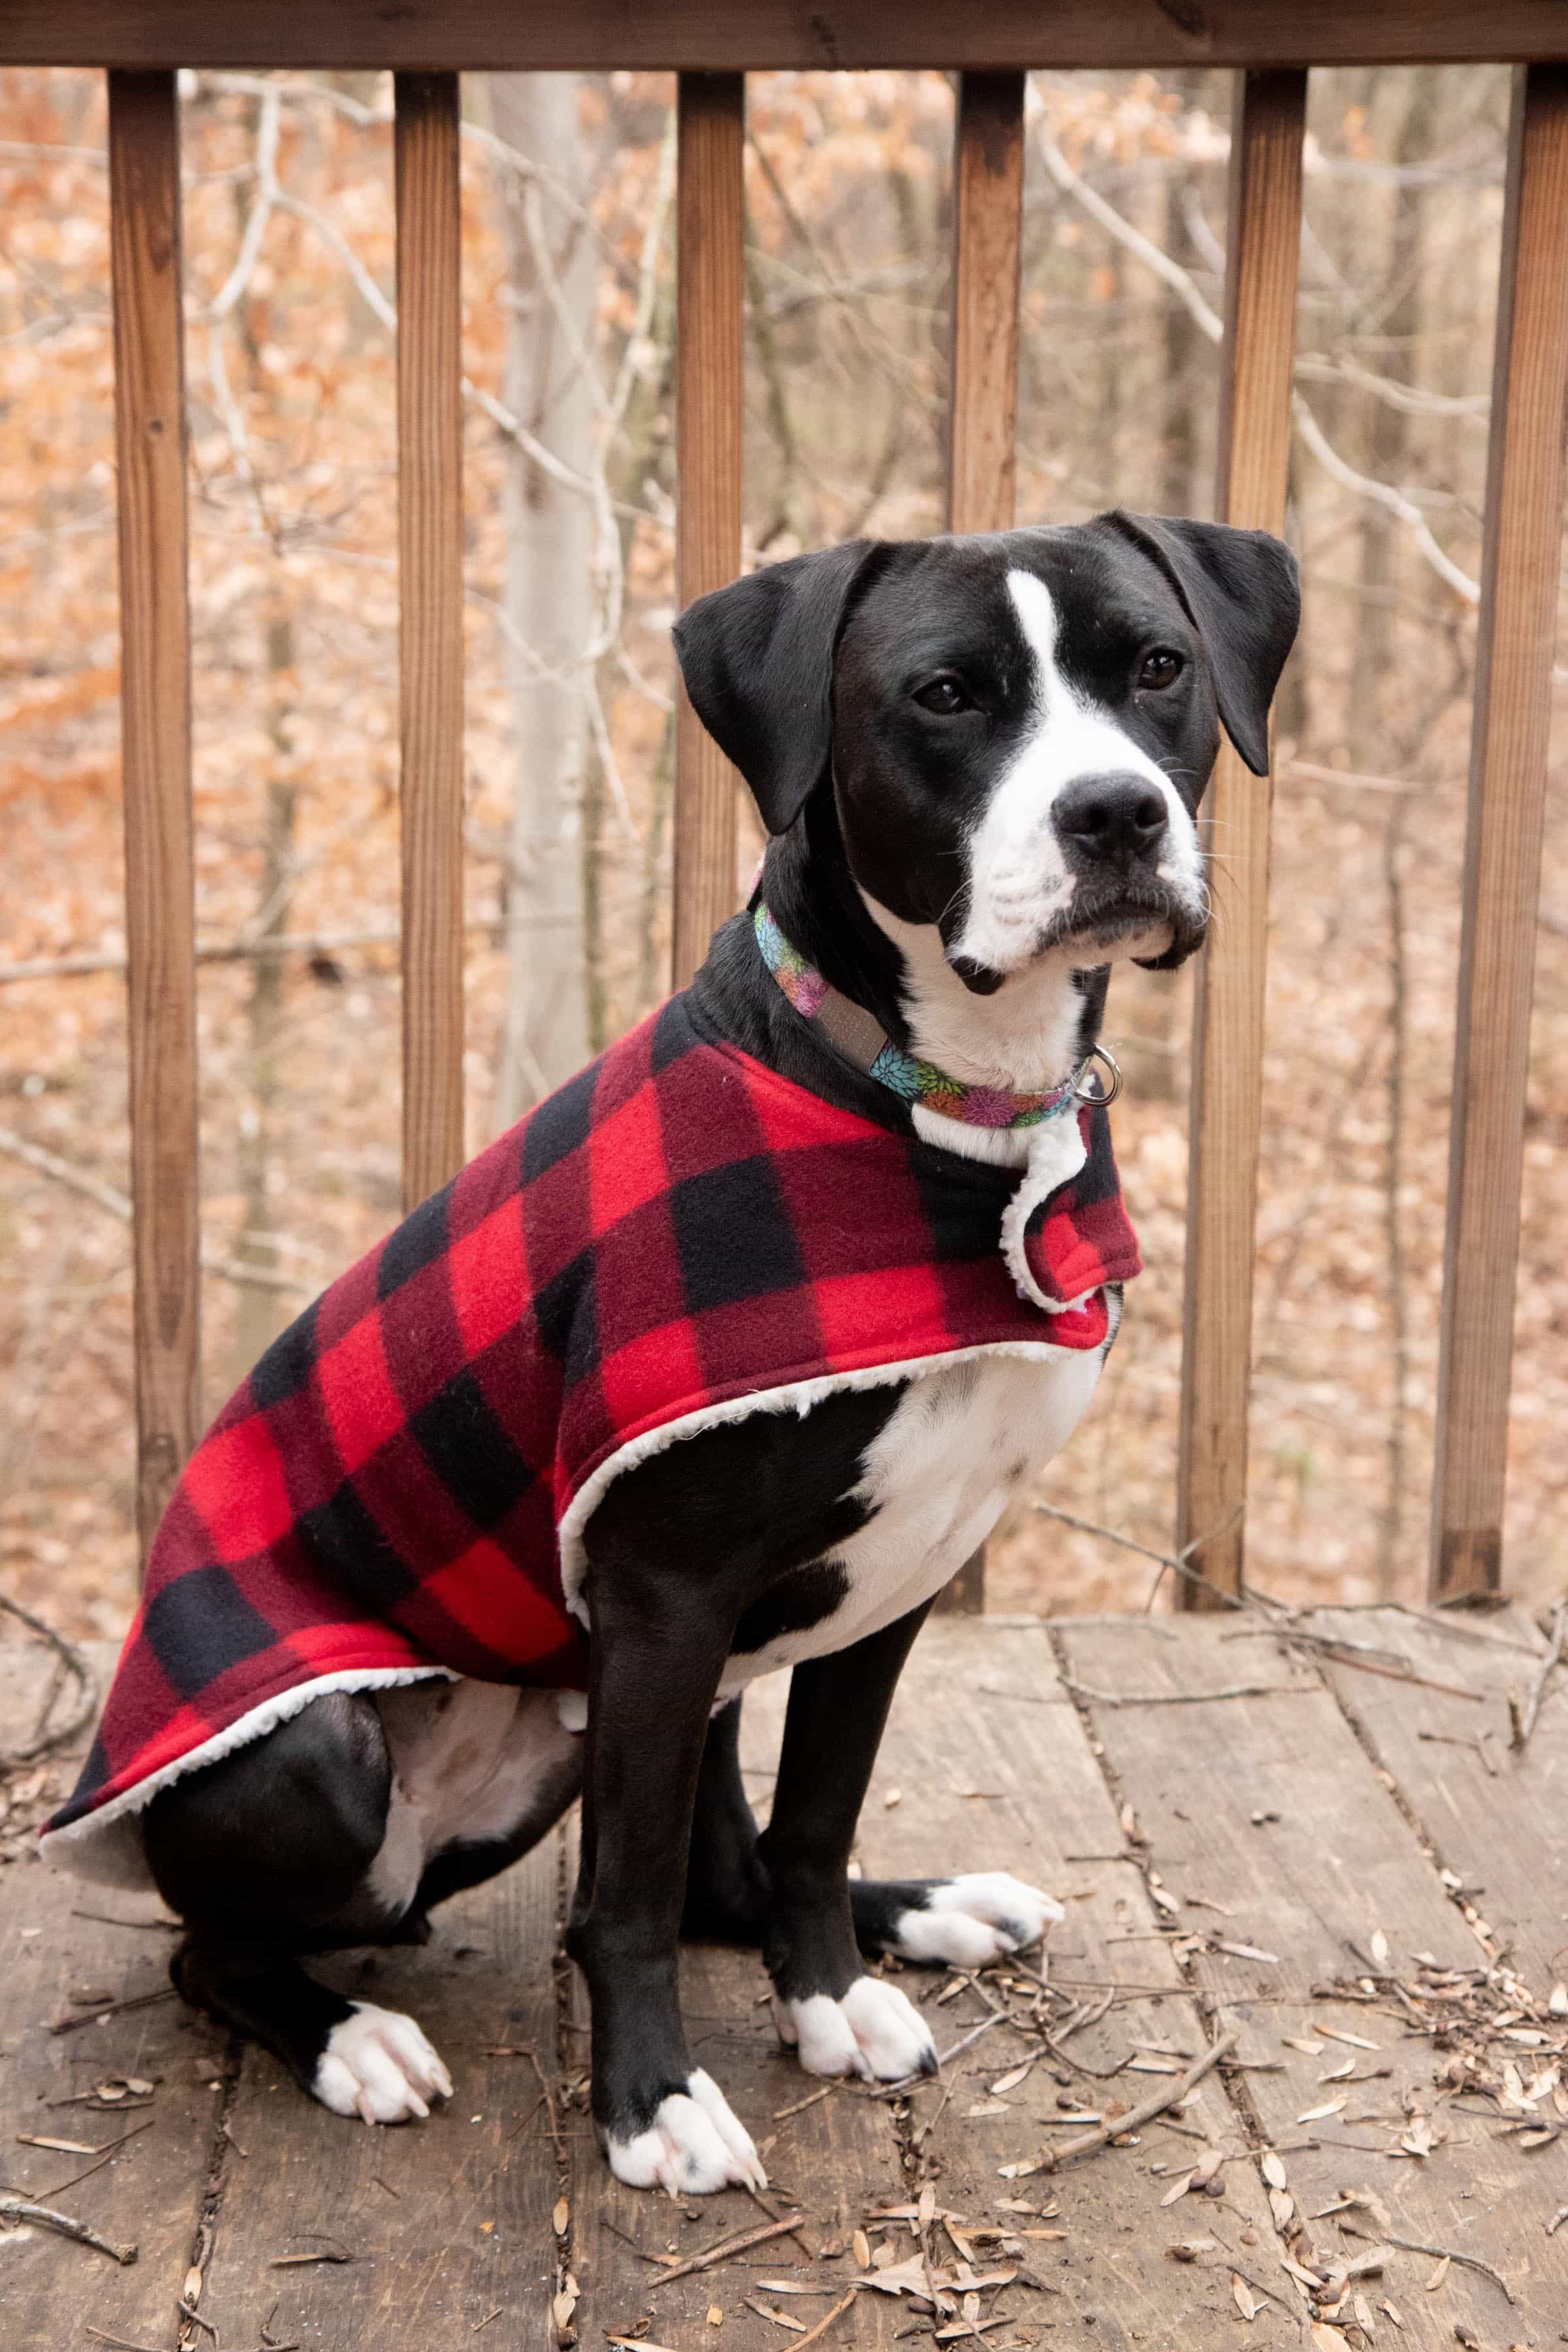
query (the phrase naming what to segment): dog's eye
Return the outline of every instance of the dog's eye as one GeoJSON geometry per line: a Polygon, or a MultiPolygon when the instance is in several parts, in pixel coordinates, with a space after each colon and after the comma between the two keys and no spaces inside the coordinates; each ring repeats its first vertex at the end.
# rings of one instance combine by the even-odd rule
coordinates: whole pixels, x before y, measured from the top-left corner
{"type": "Polygon", "coordinates": [[[972,700],[960,682],[950,675],[942,675],[916,691],[913,698],[921,707],[935,715],[943,716],[955,715],[973,708],[972,700]]]}
{"type": "Polygon", "coordinates": [[[1160,691],[1169,688],[1182,673],[1184,666],[1181,656],[1169,648],[1157,648],[1145,655],[1140,669],[1138,684],[1142,690],[1160,691]]]}

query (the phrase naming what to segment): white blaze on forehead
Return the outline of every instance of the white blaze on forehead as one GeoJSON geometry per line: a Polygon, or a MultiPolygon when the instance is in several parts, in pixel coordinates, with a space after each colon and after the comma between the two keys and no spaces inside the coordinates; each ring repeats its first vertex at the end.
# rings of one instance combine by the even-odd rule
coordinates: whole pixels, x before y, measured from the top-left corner
{"type": "Polygon", "coordinates": [[[954,951],[993,970],[1008,971],[1029,957],[1047,925],[1070,906],[1076,887],[1051,824],[1051,807],[1067,786],[1086,776],[1134,773],[1150,781],[1166,800],[1169,832],[1159,877],[1196,902],[1201,887],[1201,865],[1194,823],[1162,768],[1114,719],[1067,679],[1057,662],[1058,607],[1043,580],[1016,568],[1006,574],[1007,590],[1033,667],[1033,713],[1025,740],[1000,774],[969,843],[969,912],[954,951]]]}

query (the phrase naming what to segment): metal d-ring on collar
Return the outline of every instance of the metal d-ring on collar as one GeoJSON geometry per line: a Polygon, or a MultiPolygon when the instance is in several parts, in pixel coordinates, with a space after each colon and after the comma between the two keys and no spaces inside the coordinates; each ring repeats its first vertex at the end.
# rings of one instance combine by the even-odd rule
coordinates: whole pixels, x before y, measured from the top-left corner
{"type": "Polygon", "coordinates": [[[1106,1048],[1097,1045],[1086,1055],[1076,1075],[1074,1092],[1078,1100],[1107,1107],[1117,1099],[1123,1089],[1124,1082],[1123,1074],[1114,1055],[1106,1048]],[[1084,1084],[1091,1065],[1096,1062],[1101,1064],[1110,1076],[1110,1088],[1094,1092],[1087,1091],[1084,1084]]]}

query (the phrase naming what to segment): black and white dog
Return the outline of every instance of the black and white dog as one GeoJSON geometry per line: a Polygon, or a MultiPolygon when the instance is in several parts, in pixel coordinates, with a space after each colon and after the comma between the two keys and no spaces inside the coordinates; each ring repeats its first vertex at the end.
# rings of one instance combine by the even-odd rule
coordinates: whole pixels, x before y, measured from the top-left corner
{"type": "MultiPolygon", "coordinates": [[[[752,2138],[688,2051],[677,1995],[677,1943],[683,1930],[762,1948],[781,2034],[810,2073],[896,2079],[935,2064],[927,2025],[897,1984],[868,1972],[865,1954],[973,1966],[1032,1941],[1059,1912],[1047,1895],[1002,1874],[878,1885],[847,1874],[858,1816],[900,1665],[935,1594],[996,1521],[1014,1486],[1061,1447],[1092,1396],[1103,1348],[1042,1363],[1000,1354],[705,1430],[629,1467],[597,1502],[584,1536],[593,1662],[584,1735],[565,1727],[553,1694],[463,1681],[324,1695],[257,1741],[161,1790],[141,1820],[152,1874],[189,1930],[174,1969],[184,1995],[272,2048],[328,2107],[376,2123],[423,2116],[451,2082],[414,2021],[328,1991],[301,1969],[301,1953],[418,1937],[433,1903],[508,1865],[584,1794],[584,1866],[568,1938],[592,1994],[593,2117],[615,2173],[690,2194],[763,2181],[752,2138]],[[772,1823],[759,1837],[737,1768],[740,1692],[759,1671],[794,1667],[772,1823]]],[[[765,900],[800,953],[902,1048],[970,1086],[1046,1091],[1074,1071],[1097,1040],[1113,959],[1174,966],[1202,942],[1208,902],[1194,813],[1225,729],[1249,768],[1266,770],[1268,709],[1298,621],[1293,560],[1267,535],[1115,513],[1085,525],[905,543],[858,543],[765,570],[694,604],[676,629],[680,665],[696,710],[751,785],[770,834],[765,900]]],[[[1023,1167],[1026,1139],[910,1108],[838,1055],[773,984],[743,916],[722,929],[693,988],[710,1026],[805,1089],[955,1152],[1023,1167]]]]}

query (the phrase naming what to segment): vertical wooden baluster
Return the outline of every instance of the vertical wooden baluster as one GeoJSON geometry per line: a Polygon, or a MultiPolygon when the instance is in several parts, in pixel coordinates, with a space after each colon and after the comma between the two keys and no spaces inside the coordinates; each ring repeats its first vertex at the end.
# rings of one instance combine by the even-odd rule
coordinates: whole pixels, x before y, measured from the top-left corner
{"type": "MultiPolygon", "coordinates": [[[[1259,1150],[1269,860],[1270,782],[1252,777],[1228,742],[1223,746],[1205,800],[1205,828],[1219,858],[1210,874],[1217,917],[1197,971],[1190,1133],[1186,1282],[1178,1490],[1178,1546],[1198,1543],[1192,1564],[1226,1591],[1238,1589],[1243,1568],[1257,1175],[1259,1150]]],[[[1233,525],[1282,531],[1285,518],[1301,203],[1301,158],[1307,75],[1295,69],[1239,75],[1235,106],[1228,213],[1226,330],[1222,365],[1217,517],[1233,525]]],[[[1194,1585],[1183,1585],[1180,1598],[1188,1606],[1220,1605],[1194,1585]]]]}
{"type": "MultiPolygon", "coordinates": [[[[679,81],[677,212],[677,593],[680,605],[732,580],[740,571],[743,423],[743,179],[744,77],[735,73],[681,73],[679,81]]],[[[704,958],[714,929],[734,911],[736,901],[736,773],[704,730],[678,684],[674,843],[672,967],[675,986],[683,986],[704,958]]]]}
{"type": "MultiPolygon", "coordinates": [[[[1010,529],[1016,515],[1016,456],[1026,74],[1022,72],[965,72],[959,77],[953,170],[952,356],[950,408],[948,528],[960,533],[1010,529]]],[[[979,1614],[985,1602],[985,1550],[976,1550],[938,1598],[939,1611],[979,1614]]]]}
{"type": "Polygon", "coordinates": [[[950,404],[949,529],[961,533],[1005,530],[1014,523],[1026,75],[1007,72],[966,72],[959,78],[954,162],[952,320],[952,369],[950,404]]]}
{"type": "Polygon", "coordinates": [[[1462,914],[1430,1570],[1433,1597],[1448,1601],[1497,1589],[1500,1581],[1530,1028],[1562,536],[1565,389],[1568,384],[1568,68],[1554,63],[1519,69],[1513,92],[1498,310],[1462,914]]]}
{"type": "Polygon", "coordinates": [[[401,639],[400,643],[403,913],[403,1190],[410,1208],[447,1181],[463,1160],[463,552],[458,75],[452,73],[400,73],[395,78],[401,639]]]}
{"type": "Polygon", "coordinates": [[[109,131],[121,638],[121,700],[137,1432],[136,1522],[143,1557],[200,1423],[198,1136],[181,210],[177,88],[173,71],[110,73],[109,131]]]}

